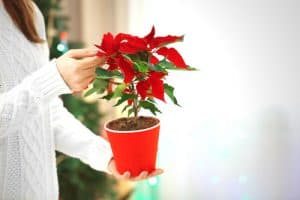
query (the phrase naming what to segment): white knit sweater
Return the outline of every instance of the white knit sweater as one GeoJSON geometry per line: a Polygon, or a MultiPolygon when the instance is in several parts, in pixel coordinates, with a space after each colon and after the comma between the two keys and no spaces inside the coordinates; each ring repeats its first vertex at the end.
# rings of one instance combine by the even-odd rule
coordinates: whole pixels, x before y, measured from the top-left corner
{"type": "MultiPolygon", "coordinates": [[[[49,62],[47,44],[34,44],[28,41],[20,31],[15,26],[5,9],[1,0],[0,1],[0,200],[58,200],[58,187],[55,154],[55,150],[80,159],[96,170],[106,171],[108,162],[112,156],[111,150],[109,144],[103,139],[93,134],[71,115],[63,106],[58,95],[71,92],[61,77],[55,65],[55,61],[49,62]]],[[[35,6],[36,14],[36,23],[39,34],[42,38],[46,39],[45,34],[43,17],[35,6]]]]}

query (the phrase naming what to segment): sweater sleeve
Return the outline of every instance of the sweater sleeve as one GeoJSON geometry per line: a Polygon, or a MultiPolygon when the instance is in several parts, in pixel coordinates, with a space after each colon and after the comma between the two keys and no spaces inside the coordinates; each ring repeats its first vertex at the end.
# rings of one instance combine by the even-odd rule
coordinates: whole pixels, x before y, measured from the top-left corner
{"type": "Polygon", "coordinates": [[[9,130],[19,126],[18,125],[26,118],[28,113],[34,113],[36,109],[38,109],[45,104],[49,104],[52,99],[56,98],[60,95],[65,93],[69,93],[70,91],[68,87],[62,78],[58,71],[54,60],[44,66],[25,78],[21,83],[10,90],[0,94],[0,137],[4,137],[9,130]]]}
{"type": "Polygon", "coordinates": [[[94,169],[99,171],[103,171],[109,173],[107,167],[109,162],[112,157],[112,152],[109,144],[106,140],[101,137],[97,136],[88,129],[63,107],[62,101],[58,98],[53,101],[51,108],[51,120],[55,138],[55,144],[56,150],[73,157],[78,158],[83,162],[87,164],[94,169]]]}

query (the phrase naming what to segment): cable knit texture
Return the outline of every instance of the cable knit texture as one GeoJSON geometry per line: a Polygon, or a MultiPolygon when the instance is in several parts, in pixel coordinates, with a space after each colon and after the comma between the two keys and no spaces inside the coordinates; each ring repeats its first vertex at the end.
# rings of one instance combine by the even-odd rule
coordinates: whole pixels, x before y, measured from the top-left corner
{"type": "MultiPolygon", "coordinates": [[[[64,108],[59,95],[71,92],[58,72],[54,61],[49,62],[48,55],[48,47],[46,43],[42,44],[34,44],[28,41],[13,23],[0,0],[0,200],[53,200],[58,199],[58,187],[55,154],[55,149],[69,155],[80,159],[95,169],[101,171],[107,171],[107,165],[112,156],[112,154],[109,144],[103,139],[93,134],[78,121],[64,108]]],[[[36,24],[39,33],[42,38],[46,40],[43,17],[35,5],[36,15],[36,24]]]]}

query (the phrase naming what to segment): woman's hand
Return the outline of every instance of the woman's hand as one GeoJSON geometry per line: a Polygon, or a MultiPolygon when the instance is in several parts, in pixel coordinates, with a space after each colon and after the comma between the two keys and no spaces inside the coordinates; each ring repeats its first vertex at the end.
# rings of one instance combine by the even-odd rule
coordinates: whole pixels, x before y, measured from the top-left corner
{"type": "Polygon", "coordinates": [[[157,176],[163,173],[163,170],[161,169],[157,169],[149,174],[148,173],[147,171],[144,171],[139,174],[139,176],[135,177],[130,177],[130,172],[128,172],[128,171],[123,174],[120,174],[117,169],[116,167],[115,160],[113,159],[109,162],[108,167],[109,171],[113,174],[112,175],[119,179],[133,181],[137,181],[147,179],[152,177],[157,176]]]}
{"type": "Polygon", "coordinates": [[[70,50],[63,55],[56,59],[56,63],[58,70],[62,77],[69,87],[73,92],[78,92],[83,90],[87,88],[90,83],[94,80],[95,76],[95,70],[98,65],[103,65],[105,60],[104,58],[100,58],[96,55],[98,50],[86,49],[78,49],[74,50],[70,50]]]}

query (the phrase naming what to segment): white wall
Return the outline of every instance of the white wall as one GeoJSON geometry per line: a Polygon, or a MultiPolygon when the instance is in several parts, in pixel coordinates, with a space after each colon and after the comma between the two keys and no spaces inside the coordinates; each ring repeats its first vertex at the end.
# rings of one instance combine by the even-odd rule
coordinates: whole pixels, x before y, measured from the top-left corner
{"type": "Polygon", "coordinates": [[[300,128],[300,64],[299,58],[300,48],[300,17],[299,10],[300,2],[296,0],[253,0],[249,1],[239,0],[130,0],[130,33],[146,34],[153,24],[157,27],[159,34],[185,34],[185,41],[176,45],[188,62],[201,70],[197,72],[184,72],[171,74],[168,80],[176,87],[176,94],[183,108],[178,108],[170,104],[161,104],[163,113],[160,117],[162,121],[162,129],[160,145],[160,164],[167,171],[161,178],[160,199],[187,200],[239,199],[246,200],[300,199],[300,192],[298,188],[300,181],[300,138],[299,134],[300,128]]]}

